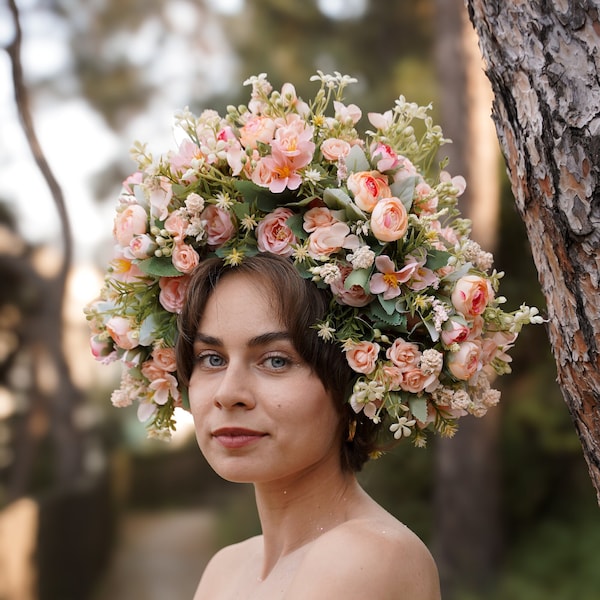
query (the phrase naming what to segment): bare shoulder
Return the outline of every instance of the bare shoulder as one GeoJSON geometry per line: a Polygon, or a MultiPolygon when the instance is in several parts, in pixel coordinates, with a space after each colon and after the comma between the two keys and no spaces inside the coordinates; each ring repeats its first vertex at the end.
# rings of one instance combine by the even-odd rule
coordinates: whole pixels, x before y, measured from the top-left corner
{"type": "Polygon", "coordinates": [[[203,573],[194,597],[197,600],[203,600],[216,597],[223,592],[229,582],[231,584],[237,575],[242,575],[240,565],[248,564],[248,560],[260,550],[262,537],[257,536],[235,544],[223,548],[214,555],[207,565],[203,573]]]}
{"type": "Polygon", "coordinates": [[[430,552],[418,536],[390,515],[379,518],[353,519],[331,530],[316,540],[304,558],[290,590],[289,600],[302,597],[321,598],[343,597],[348,600],[369,598],[375,600],[395,599],[426,600],[439,600],[440,595],[438,571],[430,552]],[[307,597],[306,581],[310,581],[311,589],[307,597]],[[294,585],[295,581],[302,582],[297,593],[294,585]]]}

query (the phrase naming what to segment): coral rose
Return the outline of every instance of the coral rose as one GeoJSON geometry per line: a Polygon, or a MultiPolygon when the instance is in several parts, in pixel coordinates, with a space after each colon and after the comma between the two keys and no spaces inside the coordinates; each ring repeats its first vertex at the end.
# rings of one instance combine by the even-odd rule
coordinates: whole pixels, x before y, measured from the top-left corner
{"type": "Polygon", "coordinates": [[[452,303],[456,310],[466,317],[470,319],[482,314],[489,302],[493,297],[493,291],[489,281],[481,277],[474,275],[467,275],[460,278],[456,283],[451,296],[452,303]]]}
{"type": "Polygon", "coordinates": [[[351,345],[351,346],[346,352],[346,358],[349,365],[355,372],[366,374],[370,374],[375,369],[375,365],[379,354],[380,347],[377,343],[365,341],[363,341],[351,345]]]}
{"type": "Polygon", "coordinates": [[[372,212],[378,201],[382,198],[389,197],[391,193],[388,183],[388,177],[377,171],[363,171],[350,174],[347,180],[347,185],[349,190],[353,195],[354,201],[359,208],[367,212],[372,212]]]}
{"type": "Polygon", "coordinates": [[[370,223],[372,232],[379,241],[388,242],[399,240],[405,235],[408,227],[408,214],[402,202],[398,198],[392,197],[388,197],[380,200],[375,206],[372,212],[370,223]]]}

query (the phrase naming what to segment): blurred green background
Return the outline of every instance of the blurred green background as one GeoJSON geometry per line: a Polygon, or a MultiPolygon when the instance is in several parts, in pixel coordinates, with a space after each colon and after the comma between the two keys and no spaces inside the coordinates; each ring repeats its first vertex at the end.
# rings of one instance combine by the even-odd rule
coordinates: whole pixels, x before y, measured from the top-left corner
{"type": "MultiPolygon", "coordinates": [[[[346,97],[366,111],[385,112],[399,94],[424,105],[432,100],[434,117],[454,140],[459,155],[449,165],[455,175],[464,165],[478,171],[480,149],[470,151],[449,105],[458,105],[458,115],[467,119],[475,103],[460,63],[477,49],[465,28],[464,3],[459,0],[170,0],[24,0],[17,3],[22,31],[21,57],[28,104],[42,148],[61,187],[71,225],[73,249],[67,281],[60,281],[60,264],[64,235],[52,198],[37,169],[18,120],[8,51],[0,57],[0,478],[0,598],[96,599],[190,597],[207,558],[220,546],[259,532],[251,487],[223,483],[205,464],[190,433],[189,420],[182,416],[179,436],[169,444],[148,441],[133,409],[112,409],[109,397],[118,380],[118,367],[96,365],[89,354],[83,307],[99,290],[102,269],[111,254],[112,213],[122,180],[134,168],[126,153],[135,138],[161,152],[171,145],[172,113],[187,104],[194,111],[247,101],[243,79],[265,71],[276,89],[285,81],[294,82],[300,95],[308,98],[315,90],[308,78],[317,70],[350,74],[359,80],[346,97]],[[62,322],[56,299],[62,299],[62,284],[66,284],[62,322]],[[450,77],[448,64],[459,69],[450,77]]],[[[556,383],[555,366],[543,326],[528,328],[513,351],[513,374],[498,383],[504,397],[500,407],[480,422],[468,423],[463,441],[433,442],[425,451],[405,445],[366,467],[360,478],[368,492],[427,542],[439,562],[446,599],[593,600],[600,595],[600,514],[575,430],[556,383]],[[479,454],[483,459],[484,480],[477,483],[460,466],[479,454]],[[449,455],[458,467],[455,473],[443,469],[449,455]]],[[[516,213],[500,156],[488,175],[489,196],[500,195],[499,212],[484,247],[494,250],[497,269],[507,271],[501,290],[514,304],[544,305],[522,225],[516,213]]],[[[0,8],[0,36],[6,48],[14,40],[15,28],[8,5],[0,8]]],[[[465,212],[473,211],[484,197],[475,197],[465,212]]]]}

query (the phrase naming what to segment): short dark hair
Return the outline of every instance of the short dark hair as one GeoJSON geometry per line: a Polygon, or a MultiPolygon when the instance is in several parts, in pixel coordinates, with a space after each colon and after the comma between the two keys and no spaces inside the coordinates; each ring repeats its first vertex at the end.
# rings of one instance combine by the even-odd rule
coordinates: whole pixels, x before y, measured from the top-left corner
{"type": "Polygon", "coordinates": [[[332,396],[340,415],[341,459],[342,469],[358,472],[377,448],[378,427],[361,413],[356,414],[347,402],[356,374],[351,370],[341,349],[337,343],[326,341],[319,337],[314,325],[323,319],[331,302],[335,302],[330,290],[318,288],[313,282],[303,279],[289,259],[269,253],[261,253],[255,256],[244,258],[240,265],[229,266],[220,258],[204,259],[191,275],[184,307],[178,319],[178,337],[176,345],[177,369],[182,385],[188,386],[194,364],[193,350],[194,340],[208,300],[220,280],[232,274],[245,274],[264,285],[269,297],[282,323],[286,326],[296,350],[322,382],[325,388],[332,396]]]}

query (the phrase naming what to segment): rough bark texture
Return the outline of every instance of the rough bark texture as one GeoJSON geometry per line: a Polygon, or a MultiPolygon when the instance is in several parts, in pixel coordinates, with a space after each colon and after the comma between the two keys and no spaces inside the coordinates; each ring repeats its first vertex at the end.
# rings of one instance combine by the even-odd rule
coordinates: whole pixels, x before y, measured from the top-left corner
{"type": "Polygon", "coordinates": [[[558,370],[558,380],[580,438],[592,481],[600,504],[600,310],[599,291],[600,265],[600,188],[598,183],[600,164],[600,26],[597,3],[585,0],[515,0],[508,2],[497,0],[468,0],[469,16],[479,35],[480,45],[494,93],[493,115],[518,209],[525,223],[548,308],[548,330],[558,370]]]}

